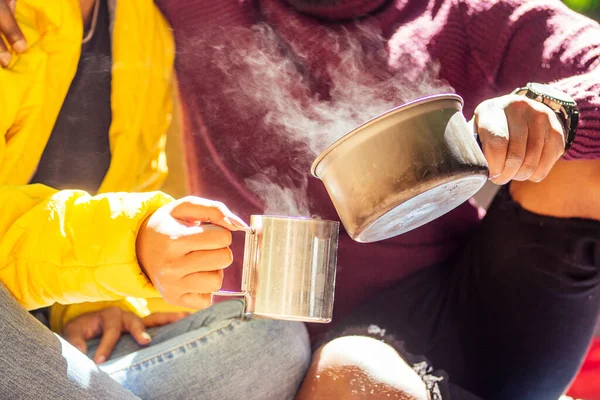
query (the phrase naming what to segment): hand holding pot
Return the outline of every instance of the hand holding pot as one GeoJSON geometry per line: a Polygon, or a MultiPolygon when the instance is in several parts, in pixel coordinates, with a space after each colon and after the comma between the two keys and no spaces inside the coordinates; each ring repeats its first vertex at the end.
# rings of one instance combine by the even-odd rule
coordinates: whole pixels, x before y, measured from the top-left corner
{"type": "Polygon", "coordinates": [[[506,184],[511,180],[539,182],[545,178],[558,159],[562,156],[565,150],[565,139],[562,126],[556,114],[548,107],[540,103],[525,97],[511,94],[482,102],[476,109],[474,115],[474,122],[476,131],[479,135],[483,152],[488,162],[492,181],[497,184],[506,184]]]}
{"type": "Polygon", "coordinates": [[[231,231],[248,229],[247,225],[230,211],[221,203],[196,197],[187,197],[161,207],[144,222],[137,236],[137,253],[139,262],[146,274],[166,301],[172,304],[199,309],[207,307],[211,301],[211,293],[220,289],[223,277],[223,269],[232,263],[232,254],[229,248],[232,238],[231,231]]]}

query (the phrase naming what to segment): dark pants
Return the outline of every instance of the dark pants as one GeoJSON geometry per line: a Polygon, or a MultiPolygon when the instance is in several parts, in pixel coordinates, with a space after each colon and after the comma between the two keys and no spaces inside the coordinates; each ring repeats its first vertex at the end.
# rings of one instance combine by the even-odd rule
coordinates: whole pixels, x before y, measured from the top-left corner
{"type": "Polygon", "coordinates": [[[410,353],[425,355],[435,367],[445,370],[453,383],[485,399],[520,400],[550,400],[559,398],[577,372],[589,345],[600,310],[600,222],[580,219],[562,219],[540,216],[524,210],[510,198],[505,188],[496,197],[485,218],[466,245],[461,255],[451,262],[420,272],[378,296],[357,310],[333,332],[338,336],[358,326],[376,325],[401,342],[410,353]]]}

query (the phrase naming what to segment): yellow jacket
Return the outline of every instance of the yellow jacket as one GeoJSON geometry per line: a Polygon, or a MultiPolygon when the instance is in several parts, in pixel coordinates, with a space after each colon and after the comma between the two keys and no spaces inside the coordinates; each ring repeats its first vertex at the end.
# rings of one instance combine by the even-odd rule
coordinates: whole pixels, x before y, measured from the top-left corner
{"type": "MultiPolygon", "coordinates": [[[[159,298],[159,294],[141,271],[136,259],[135,240],[140,225],[153,211],[172,200],[168,195],[157,192],[167,173],[165,150],[166,132],[171,121],[174,45],[170,28],[151,0],[119,0],[113,14],[112,121],[109,133],[111,165],[96,197],[76,190],[59,191],[42,185],[27,185],[36,169],[78,65],[83,29],[78,0],[18,0],[15,16],[28,42],[29,50],[21,55],[15,55],[8,69],[0,69],[0,280],[25,308],[34,309],[57,303],[64,304],[125,300],[123,307],[145,314],[148,310],[146,301],[133,298],[159,298]],[[128,194],[116,192],[147,192],[128,194]]],[[[98,303],[66,307],[53,307],[52,324],[54,330],[71,317],[107,304],[98,303]]]]}

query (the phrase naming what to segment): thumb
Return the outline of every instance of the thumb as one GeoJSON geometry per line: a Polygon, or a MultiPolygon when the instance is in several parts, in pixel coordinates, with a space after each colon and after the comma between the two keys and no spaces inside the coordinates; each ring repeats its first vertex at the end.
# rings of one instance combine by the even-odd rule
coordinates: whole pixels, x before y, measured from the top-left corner
{"type": "Polygon", "coordinates": [[[175,322],[189,315],[189,312],[180,312],[176,313],[172,312],[171,313],[165,312],[157,313],[151,314],[144,318],[143,317],[143,322],[146,327],[153,327],[167,325],[175,322]]]}
{"type": "Polygon", "coordinates": [[[188,196],[178,201],[171,211],[171,216],[177,219],[185,221],[192,221],[209,222],[232,231],[245,230],[250,229],[246,223],[240,218],[234,214],[222,203],[192,196],[188,196]]]}
{"type": "Polygon", "coordinates": [[[500,176],[504,169],[508,149],[509,135],[508,121],[504,109],[498,105],[490,102],[483,107],[478,107],[475,112],[474,122],[474,126],[478,134],[482,150],[489,166],[490,173],[490,177],[494,179],[500,176]]]}

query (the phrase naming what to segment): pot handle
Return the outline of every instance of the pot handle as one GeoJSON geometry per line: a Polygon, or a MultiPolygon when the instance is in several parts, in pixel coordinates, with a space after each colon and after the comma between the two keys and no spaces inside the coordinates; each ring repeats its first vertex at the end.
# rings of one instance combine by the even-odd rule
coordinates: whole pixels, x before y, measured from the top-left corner
{"type": "Polygon", "coordinates": [[[482,148],[482,143],[478,134],[479,133],[474,133],[474,137],[479,147],[482,148]]]}
{"type": "Polygon", "coordinates": [[[251,227],[245,230],[246,235],[245,238],[246,242],[244,251],[242,273],[241,291],[230,291],[220,290],[216,292],[212,292],[212,296],[235,297],[245,297],[248,293],[247,287],[248,279],[248,275],[252,269],[250,263],[254,262],[256,242],[256,233],[251,227]]]}
{"type": "Polygon", "coordinates": [[[482,144],[480,140],[479,135],[474,124],[474,118],[473,118],[467,122],[468,125],[479,147],[482,148],[482,144]]]}

